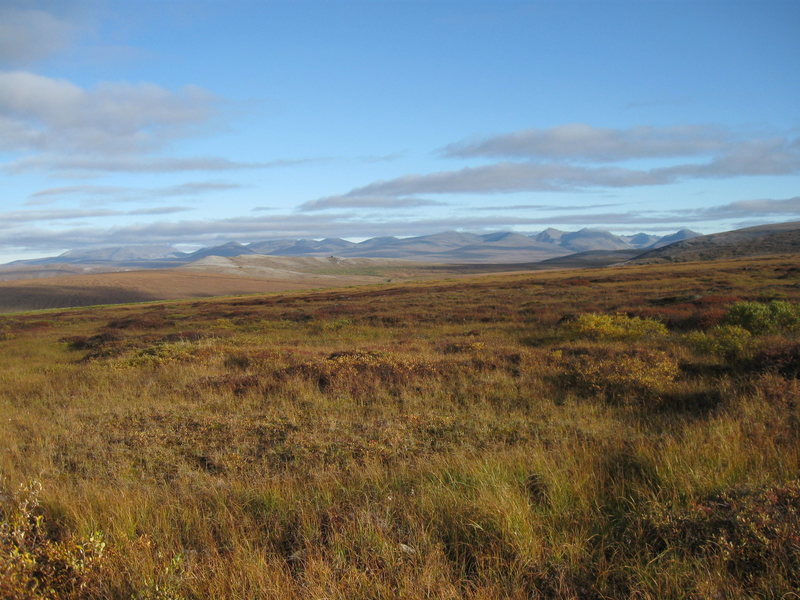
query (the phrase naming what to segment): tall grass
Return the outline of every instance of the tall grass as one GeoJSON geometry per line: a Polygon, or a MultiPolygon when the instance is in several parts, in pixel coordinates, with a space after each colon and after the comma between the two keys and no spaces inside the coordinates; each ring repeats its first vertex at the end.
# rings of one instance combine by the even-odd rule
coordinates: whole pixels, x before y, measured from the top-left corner
{"type": "Polygon", "coordinates": [[[795,261],[776,258],[715,264],[714,290],[707,289],[707,265],[611,269],[571,273],[496,276],[416,285],[18,315],[0,322],[0,473],[0,596],[11,598],[654,598],[788,598],[800,587],[800,385],[797,378],[798,332],[791,324],[752,325],[760,309],[749,305],[747,330],[737,322],[737,301],[770,305],[771,295],[794,307],[800,294],[797,282],[783,276],[795,261]]]}

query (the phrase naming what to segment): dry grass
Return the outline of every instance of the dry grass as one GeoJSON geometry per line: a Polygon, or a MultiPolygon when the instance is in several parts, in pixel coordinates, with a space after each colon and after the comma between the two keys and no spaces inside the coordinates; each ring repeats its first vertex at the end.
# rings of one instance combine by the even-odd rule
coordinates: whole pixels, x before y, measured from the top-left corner
{"type": "Polygon", "coordinates": [[[800,587],[800,400],[798,332],[787,325],[760,332],[729,324],[731,307],[738,301],[800,301],[796,256],[755,260],[495,276],[464,280],[266,296],[34,313],[0,317],[0,468],[4,480],[0,508],[0,596],[12,598],[454,598],[789,598],[800,587]]]}

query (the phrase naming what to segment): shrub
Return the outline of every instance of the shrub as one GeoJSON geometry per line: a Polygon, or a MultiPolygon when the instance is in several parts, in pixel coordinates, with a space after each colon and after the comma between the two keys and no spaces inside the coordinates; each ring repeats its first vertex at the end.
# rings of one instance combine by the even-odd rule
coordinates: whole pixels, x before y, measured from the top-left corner
{"type": "Polygon", "coordinates": [[[742,582],[755,582],[762,577],[774,577],[777,571],[782,577],[773,579],[773,583],[782,579],[792,586],[800,585],[800,483],[796,480],[782,485],[756,490],[749,489],[729,490],[698,501],[685,513],[666,513],[646,519],[641,528],[647,538],[647,545],[657,552],[671,549],[691,557],[718,556],[723,560],[729,577],[742,582]]]}
{"type": "Polygon", "coordinates": [[[126,364],[129,366],[155,366],[172,362],[186,362],[195,359],[197,355],[197,346],[188,342],[178,342],[166,343],[162,342],[138,351],[132,357],[128,359],[126,364]]]}
{"type": "Polygon", "coordinates": [[[785,377],[792,378],[796,378],[800,377],[800,342],[793,342],[784,340],[775,342],[768,346],[763,348],[753,359],[753,366],[756,370],[763,371],[774,371],[785,377]]]}
{"type": "Polygon", "coordinates": [[[224,366],[230,369],[246,370],[250,367],[252,362],[250,356],[245,353],[237,352],[235,353],[231,353],[226,355],[223,361],[224,366]]]}
{"type": "Polygon", "coordinates": [[[752,302],[738,302],[732,305],[724,319],[724,324],[740,326],[755,334],[772,333],[785,330],[795,330],[800,329],[800,306],[786,301],[779,301],[775,300],[768,303],[752,302]]]}
{"type": "Polygon", "coordinates": [[[106,559],[106,547],[101,535],[97,533],[91,534],[88,538],[57,540],[49,534],[38,499],[39,485],[34,483],[15,493],[2,493],[3,500],[0,511],[0,597],[29,600],[95,598],[104,597],[101,590],[102,574],[106,559]]]}
{"type": "Polygon", "coordinates": [[[353,320],[346,318],[338,318],[330,320],[324,320],[315,324],[315,330],[318,332],[336,332],[349,329],[353,324],[353,320]]]}
{"type": "Polygon", "coordinates": [[[632,340],[665,336],[668,332],[666,326],[662,323],[653,319],[634,317],[618,314],[611,315],[598,313],[584,313],[562,324],[562,328],[574,337],[595,340],[632,340]]]}
{"type": "Polygon", "coordinates": [[[66,343],[71,350],[98,350],[110,344],[120,341],[122,337],[113,331],[104,331],[93,336],[72,336],[61,340],[66,343]]]}
{"type": "Polygon", "coordinates": [[[752,346],[752,334],[746,329],[737,325],[719,325],[706,332],[697,331],[685,334],[684,339],[696,352],[722,357],[727,360],[739,360],[748,354],[752,346]]]}
{"type": "Polygon", "coordinates": [[[478,341],[473,342],[458,342],[448,343],[441,347],[441,351],[446,354],[459,353],[481,352],[486,349],[485,343],[478,341]]]}
{"type": "Polygon", "coordinates": [[[566,385],[584,392],[604,395],[608,399],[614,401],[651,398],[663,391],[668,384],[674,381],[680,371],[677,361],[665,352],[646,349],[574,348],[563,351],[557,351],[555,358],[560,359],[561,379],[566,385]]]}
{"type": "Polygon", "coordinates": [[[332,353],[323,359],[306,362],[281,370],[282,375],[298,375],[316,383],[321,391],[345,393],[353,397],[376,396],[380,391],[394,393],[413,382],[432,381],[440,375],[437,366],[420,359],[402,357],[389,353],[370,351],[344,351],[332,353]]]}

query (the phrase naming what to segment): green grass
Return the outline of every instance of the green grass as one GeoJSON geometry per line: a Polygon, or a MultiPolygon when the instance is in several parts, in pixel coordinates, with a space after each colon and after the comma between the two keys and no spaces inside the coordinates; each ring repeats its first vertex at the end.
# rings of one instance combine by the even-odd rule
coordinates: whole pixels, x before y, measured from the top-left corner
{"type": "Polygon", "coordinates": [[[797,329],[777,326],[747,335],[727,324],[736,302],[800,301],[797,276],[787,278],[796,256],[754,260],[480,277],[469,280],[31,313],[0,318],[0,516],[0,598],[475,598],[786,598],[800,587],[800,392],[797,329]]]}

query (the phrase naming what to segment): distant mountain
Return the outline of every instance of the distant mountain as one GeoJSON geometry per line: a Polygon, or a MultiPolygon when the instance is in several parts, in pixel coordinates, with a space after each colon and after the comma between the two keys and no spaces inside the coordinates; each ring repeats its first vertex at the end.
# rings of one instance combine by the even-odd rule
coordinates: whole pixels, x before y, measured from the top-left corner
{"type": "Polygon", "coordinates": [[[629,244],[632,248],[647,248],[658,242],[664,238],[651,234],[641,232],[630,236],[620,236],[620,238],[629,244]]]}
{"type": "Polygon", "coordinates": [[[43,273],[59,273],[66,264],[82,272],[174,267],[214,257],[225,258],[252,255],[300,257],[378,258],[411,260],[433,263],[492,263],[497,264],[530,263],[563,257],[574,254],[599,252],[608,254],[590,254],[574,259],[581,263],[591,264],[634,256],[637,252],[688,239],[699,234],[686,229],[664,237],[643,233],[623,237],[603,230],[586,228],[572,232],[549,228],[533,234],[503,231],[482,234],[454,231],[403,238],[388,236],[371,238],[357,243],[338,238],[313,239],[276,238],[244,243],[234,241],[188,253],[180,252],[168,245],[142,245],[73,250],[56,257],[17,262],[0,268],[0,279],[12,271],[30,277],[39,277],[43,273]]]}
{"type": "Polygon", "coordinates": [[[252,242],[246,246],[256,254],[274,255],[281,250],[292,246],[299,241],[295,238],[277,238],[252,242]]]}
{"type": "Polygon", "coordinates": [[[583,252],[597,250],[615,250],[630,249],[631,245],[618,236],[606,231],[585,228],[576,232],[564,233],[559,240],[559,245],[575,252],[583,252]]]}
{"type": "Polygon", "coordinates": [[[663,262],[679,262],[777,254],[800,253],[800,222],[792,222],[753,227],[715,234],[698,236],[678,241],[666,246],[651,250],[640,255],[633,262],[640,263],[663,262]]]}
{"type": "Polygon", "coordinates": [[[413,245],[423,244],[427,246],[433,245],[440,248],[456,248],[475,243],[482,239],[479,235],[472,233],[453,231],[448,231],[440,233],[400,239],[401,244],[415,244],[413,245]]]}
{"type": "Polygon", "coordinates": [[[495,232],[497,233],[486,234],[479,236],[483,242],[487,244],[500,245],[507,247],[528,247],[531,243],[531,237],[519,233],[511,232],[495,232]]]}
{"type": "Polygon", "coordinates": [[[169,260],[177,258],[182,254],[170,245],[134,245],[132,246],[121,246],[97,248],[78,249],[66,251],[59,256],[13,262],[12,265],[62,264],[83,264],[110,263],[169,260]]]}
{"type": "Polygon", "coordinates": [[[205,258],[209,256],[215,256],[230,257],[256,253],[247,246],[236,242],[229,242],[219,246],[208,248],[204,248],[184,256],[184,262],[191,262],[205,258]]]}
{"type": "Polygon", "coordinates": [[[88,249],[70,250],[64,253],[59,257],[75,262],[84,262],[88,260],[97,261],[122,261],[153,260],[175,258],[180,254],[174,247],[165,244],[161,245],[124,246],[88,249]]]}
{"type": "Polygon", "coordinates": [[[533,239],[539,242],[550,243],[558,243],[565,232],[554,228],[548,228],[543,231],[537,234],[532,234],[533,239]]]}
{"type": "MultiPolygon", "coordinates": [[[[336,255],[351,247],[355,246],[355,244],[338,238],[327,238],[320,241],[309,239],[303,239],[297,240],[290,244],[279,248],[272,252],[259,252],[257,253],[270,254],[280,256],[298,256],[321,255],[336,255]]],[[[254,245],[250,244],[248,248],[255,251],[254,245]]]]}
{"type": "Polygon", "coordinates": [[[702,235],[689,229],[682,229],[674,234],[665,236],[652,243],[649,247],[653,249],[663,247],[681,241],[691,239],[702,235]]]}

